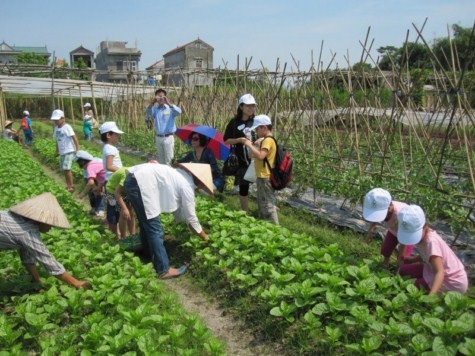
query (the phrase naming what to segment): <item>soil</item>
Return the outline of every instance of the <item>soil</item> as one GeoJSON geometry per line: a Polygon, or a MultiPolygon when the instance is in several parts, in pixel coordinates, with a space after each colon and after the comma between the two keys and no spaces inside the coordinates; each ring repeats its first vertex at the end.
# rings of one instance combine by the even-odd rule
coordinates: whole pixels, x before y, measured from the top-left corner
{"type": "MultiPolygon", "coordinates": [[[[215,337],[227,345],[226,354],[236,356],[268,355],[283,354],[281,345],[265,343],[259,336],[255,335],[246,327],[244,322],[236,318],[221,307],[217,301],[209,299],[212,297],[201,292],[191,279],[185,275],[177,279],[163,280],[170,290],[176,294],[178,299],[185,310],[191,314],[198,315],[215,337]]],[[[60,173],[42,164],[42,166],[46,174],[61,185],[65,187],[65,179],[60,173]]],[[[84,206],[87,211],[90,208],[88,198],[78,199],[79,190],[73,193],[76,200],[84,206]]],[[[33,159],[37,160],[37,157],[28,150],[33,159]]]]}

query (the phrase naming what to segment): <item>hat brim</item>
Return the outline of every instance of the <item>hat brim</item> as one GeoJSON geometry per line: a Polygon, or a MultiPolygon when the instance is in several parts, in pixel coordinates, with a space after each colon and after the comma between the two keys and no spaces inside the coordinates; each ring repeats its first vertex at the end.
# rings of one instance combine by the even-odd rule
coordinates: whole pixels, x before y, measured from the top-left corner
{"type": "Polygon", "coordinates": [[[376,210],[367,208],[363,208],[363,215],[364,219],[370,222],[381,222],[385,220],[388,213],[388,209],[376,210]]]}
{"type": "Polygon", "coordinates": [[[55,227],[64,228],[72,228],[64,212],[53,194],[47,192],[24,201],[12,206],[9,210],[16,214],[34,221],[55,227]]]}
{"type": "Polygon", "coordinates": [[[112,130],[108,130],[100,133],[102,134],[106,133],[111,132],[118,134],[124,134],[124,132],[118,129],[110,129],[112,130]]]}
{"type": "Polygon", "coordinates": [[[214,196],[212,176],[211,169],[209,164],[189,163],[177,163],[178,167],[184,170],[189,173],[200,182],[204,189],[207,194],[214,196]],[[205,175],[203,170],[197,170],[193,168],[198,166],[208,166],[209,172],[207,170],[205,175]]]}
{"type": "Polygon", "coordinates": [[[398,241],[400,244],[409,246],[418,244],[421,240],[422,238],[423,228],[420,229],[414,232],[407,232],[400,229],[398,229],[397,236],[398,241]]]}

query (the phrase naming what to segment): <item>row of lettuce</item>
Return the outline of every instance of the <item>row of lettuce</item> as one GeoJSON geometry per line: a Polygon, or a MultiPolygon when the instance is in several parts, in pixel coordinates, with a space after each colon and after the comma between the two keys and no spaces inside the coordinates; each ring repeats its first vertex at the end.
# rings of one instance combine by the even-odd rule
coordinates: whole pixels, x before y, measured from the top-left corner
{"type": "MultiPolygon", "coordinates": [[[[237,211],[231,211],[221,203],[197,197],[197,215],[210,233],[210,243],[203,247],[199,240],[190,236],[186,226],[169,224],[167,230],[180,239],[182,254],[192,259],[192,273],[228,306],[237,309],[257,331],[269,339],[283,340],[289,353],[320,353],[353,354],[385,353],[420,354],[426,352],[448,355],[463,354],[475,354],[475,334],[474,300],[457,293],[449,293],[439,297],[426,295],[414,287],[413,282],[391,274],[382,268],[378,260],[360,260],[342,253],[337,245],[321,246],[314,237],[293,233],[287,229],[256,220],[237,211]]],[[[37,140],[37,151],[45,161],[56,164],[50,140],[37,140]]],[[[81,171],[75,171],[77,178],[81,178],[81,171]]]]}
{"type": "Polygon", "coordinates": [[[68,192],[45,174],[43,168],[15,143],[0,140],[0,179],[1,183],[0,208],[4,209],[29,197],[48,191],[54,194],[65,211],[73,227],[68,230],[53,229],[47,234],[43,234],[43,239],[53,254],[72,274],[93,284],[93,290],[76,290],[49,276],[41,268],[42,286],[32,285],[16,251],[2,251],[0,262],[0,349],[7,354],[21,354],[26,353],[90,355],[95,354],[141,354],[218,355],[226,353],[224,344],[216,339],[197,316],[187,314],[156,276],[151,265],[143,263],[140,258],[122,250],[98,221],[91,219],[84,208],[76,202],[68,192]]]}

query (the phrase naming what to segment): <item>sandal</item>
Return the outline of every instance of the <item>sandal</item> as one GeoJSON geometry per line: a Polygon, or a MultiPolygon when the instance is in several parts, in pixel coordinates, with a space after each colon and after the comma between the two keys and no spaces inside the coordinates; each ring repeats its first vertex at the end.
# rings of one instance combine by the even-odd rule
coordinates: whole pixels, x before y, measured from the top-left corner
{"type": "Polygon", "coordinates": [[[186,271],[188,267],[188,265],[183,265],[177,269],[177,274],[172,275],[168,275],[168,272],[165,273],[160,276],[160,279],[171,279],[176,278],[184,274],[186,271]]]}

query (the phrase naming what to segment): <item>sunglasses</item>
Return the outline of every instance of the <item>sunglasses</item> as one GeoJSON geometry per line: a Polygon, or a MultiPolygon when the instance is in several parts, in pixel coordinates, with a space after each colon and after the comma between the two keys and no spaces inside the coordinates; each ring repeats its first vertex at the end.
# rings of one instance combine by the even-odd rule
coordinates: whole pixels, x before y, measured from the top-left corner
{"type": "Polygon", "coordinates": [[[199,141],[199,137],[197,136],[193,136],[191,140],[194,141],[199,141]]]}

